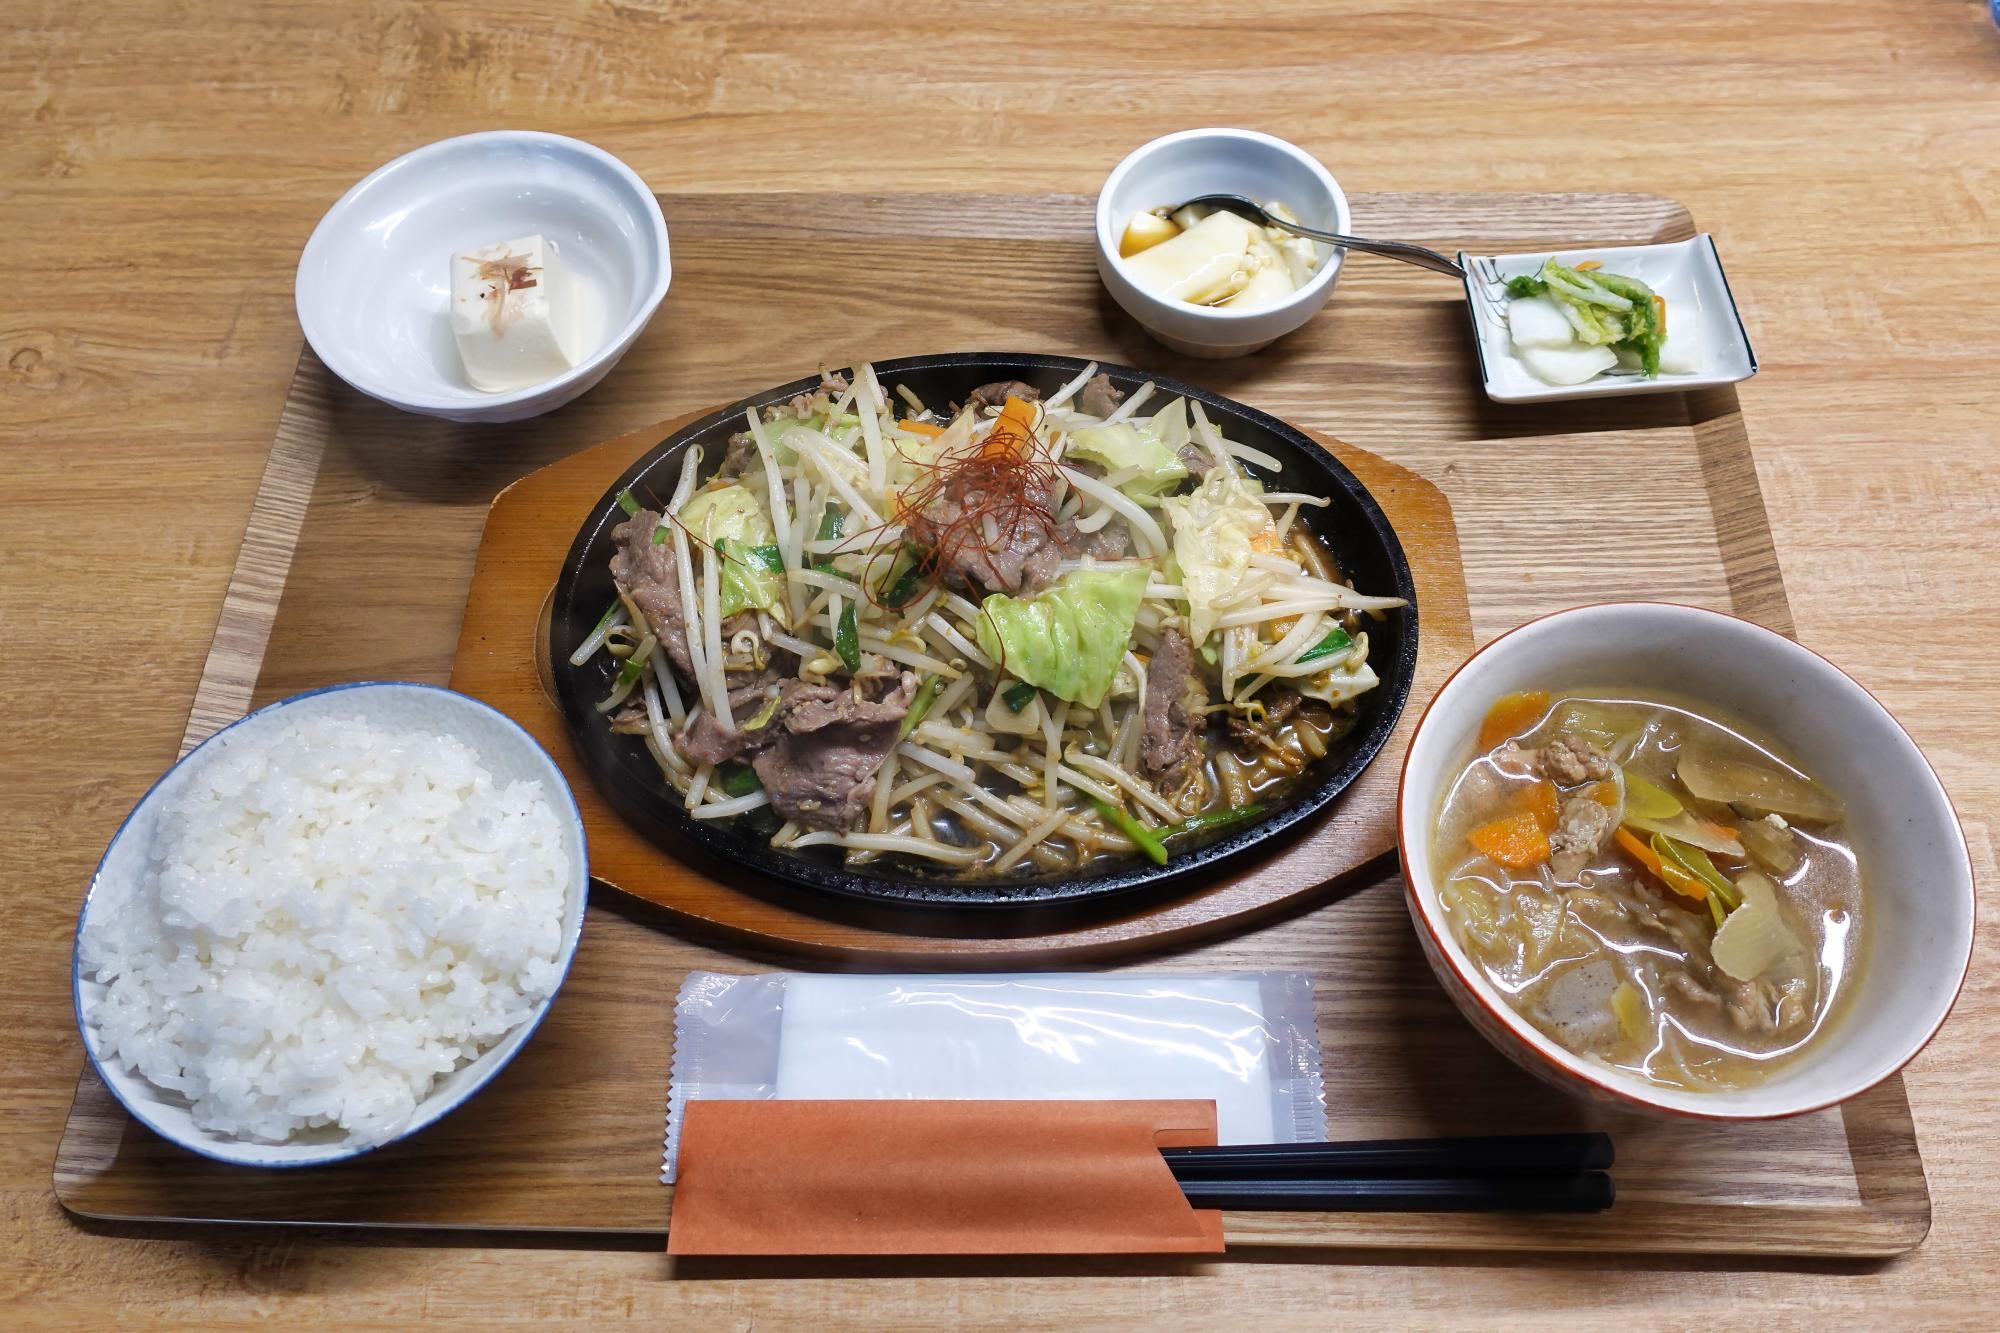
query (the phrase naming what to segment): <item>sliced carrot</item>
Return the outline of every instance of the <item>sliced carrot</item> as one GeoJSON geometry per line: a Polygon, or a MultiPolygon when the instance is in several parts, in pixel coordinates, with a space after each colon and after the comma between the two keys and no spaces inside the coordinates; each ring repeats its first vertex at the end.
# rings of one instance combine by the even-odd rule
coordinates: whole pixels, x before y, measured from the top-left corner
{"type": "Polygon", "coordinates": [[[1539,780],[1522,790],[1516,799],[1516,805],[1518,809],[1533,816],[1538,827],[1545,832],[1552,832],[1558,827],[1560,820],[1560,794],[1553,784],[1545,780],[1539,780]]]}
{"type": "Polygon", "coordinates": [[[1697,901],[1705,900],[1710,894],[1709,886],[1697,876],[1687,871],[1679,865],[1663,860],[1661,864],[1661,878],[1668,887],[1685,896],[1697,901]]]}
{"type": "Polygon", "coordinates": [[[1644,869],[1657,878],[1661,878],[1661,860],[1650,848],[1622,826],[1613,834],[1617,845],[1644,869]]]}
{"type": "Polygon", "coordinates": [[[1548,709],[1551,697],[1547,691],[1527,691],[1502,695],[1492,704],[1482,724],[1479,735],[1479,748],[1483,751],[1492,749],[1506,739],[1522,734],[1532,727],[1548,709]]]}
{"type": "Polygon", "coordinates": [[[1731,826],[1714,821],[1697,818],[1697,822],[1720,841],[1728,843],[1735,843],[1740,841],[1737,831],[1731,826]]]}
{"type": "Polygon", "coordinates": [[[982,455],[996,457],[1007,452],[1021,453],[1025,442],[1032,438],[1034,409],[1030,404],[1010,395],[1006,400],[982,448],[982,455]]]}
{"type": "Polygon", "coordinates": [[[1620,802],[1617,782],[1605,780],[1592,783],[1582,789],[1581,794],[1593,801],[1607,808],[1616,808],[1620,802]]]}
{"type": "Polygon", "coordinates": [[[1478,851],[1509,869],[1525,870],[1549,860],[1551,849],[1548,836],[1532,813],[1523,812],[1500,818],[1472,829],[1467,835],[1469,843],[1478,851]]]}
{"type": "Polygon", "coordinates": [[[1667,302],[1664,296],[1655,294],[1654,299],[1660,331],[1664,337],[1667,326],[1667,302]]]}
{"type": "Polygon", "coordinates": [[[898,427],[906,432],[931,437],[935,437],[943,434],[946,428],[934,424],[905,419],[898,422],[898,427]]]}
{"type": "Polygon", "coordinates": [[[1603,268],[1602,262],[1593,259],[1581,261],[1574,266],[1575,270],[1579,272],[1587,272],[1603,268]]]}
{"type": "Polygon", "coordinates": [[[1697,901],[1705,899],[1710,891],[1703,881],[1676,865],[1666,862],[1627,830],[1621,827],[1614,834],[1618,847],[1663,884],[1681,894],[1697,901]]]}

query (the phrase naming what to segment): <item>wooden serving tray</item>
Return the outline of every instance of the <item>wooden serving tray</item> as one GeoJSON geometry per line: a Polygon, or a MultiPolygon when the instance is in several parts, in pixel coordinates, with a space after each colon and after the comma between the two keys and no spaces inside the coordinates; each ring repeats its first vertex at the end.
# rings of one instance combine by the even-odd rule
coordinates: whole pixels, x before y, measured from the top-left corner
{"type": "MultiPolygon", "coordinates": [[[[1396,265],[1351,257],[1335,300],[1313,324],[1251,360],[1188,362],[1147,341],[1101,293],[1092,267],[1089,199],[757,195],[665,198],[678,271],[671,300],[621,368],[578,404],[535,422],[485,430],[402,416],[346,390],[306,355],[292,387],[187,730],[190,745],[253,704],[335,680],[450,678],[487,505],[506,485],[593,442],[829,364],[970,347],[1065,352],[1146,367],[1202,384],[1422,474],[1442,490],[1456,515],[1474,632],[1481,640],[1535,613],[1612,597],[1657,596],[1725,608],[1788,631],[1789,613],[1734,391],[1501,409],[1480,396],[1457,285],[1396,265]]],[[[1315,981],[1332,1133],[1336,1138],[1602,1127],[1617,1137],[1619,1205],[1594,1218],[1248,1213],[1225,1216],[1231,1244],[1882,1257],[1920,1242],[1931,1215],[1918,1146],[1899,1077],[1841,1109],[1783,1123],[1734,1126],[1639,1120],[1567,1100],[1507,1064],[1455,1013],[1422,962],[1390,864],[1378,862],[1249,929],[1119,962],[1158,970],[1305,969],[1315,981]]],[[[55,1190],[66,1207],[89,1217],[537,1230],[660,1237],[671,1192],[656,1183],[671,1045],[670,1000],[686,971],[827,966],[610,891],[596,895],[573,973],[546,1022],[513,1064],[466,1107],[413,1139],[339,1168],[263,1173],[223,1168],[169,1146],[127,1118],[86,1068],[55,1165],[55,1190]]],[[[1694,230],[1681,206],[1645,196],[1364,195],[1354,200],[1361,230],[1483,252],[1684,238],[1694,230]]]]}
{"type": "Polygon", "coordinates": [[[1323,892],[1337,880],[1394,851],[1397,766],[1419,714],[1447,675],[1472,649],[1466,596],[1449,506],[1436,487],[1406,469],[1322,435],[1316,437],[1367,486],[1394,526],[1410,561],[1419,601],[1419,656],[1409,702],[1380,756],[1310,829],[1233,860],[1220,873],[1094,904],[947,913],[830,902],[825,896],[775,883],[688,846],[676,852],[655,845],[611,810],[576,751],[546,675],[548,599],[578,526],[610,485],[642,454],[705,411],[636,431],[583,451],[522,479],[495,499],[483,533],[450,680],[452,687],[493,704],[534,734],[562,766],[583,810],[593,879],[647,900],[689,920],[762,946],[859,961],[883,955],[967,966],[1049,965],[1183,943],[1251,923],[1323,892]]]}

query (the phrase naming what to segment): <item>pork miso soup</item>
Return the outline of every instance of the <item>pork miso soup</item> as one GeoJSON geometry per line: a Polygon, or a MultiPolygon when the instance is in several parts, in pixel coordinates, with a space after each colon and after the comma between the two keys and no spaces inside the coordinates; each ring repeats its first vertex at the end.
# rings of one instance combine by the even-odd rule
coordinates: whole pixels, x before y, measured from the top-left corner
{"type": "Polygon", "coordinates": [[[1775,743],[1695,705],[1607,692],[1507,694],[1492,704],[1472,754],[1449,788],[1437,821],[1434,858],[1442,876],[1439,897],[1456,939],[1515,1009],[1554,1041],[1581,1056],[1665,1086],[1694,1090],[1739,1088],[1759,1082],[1816,1037],[1853,979],[1863,914],[1862,878],[1839,796],[1782,757],[1775,743]]]}

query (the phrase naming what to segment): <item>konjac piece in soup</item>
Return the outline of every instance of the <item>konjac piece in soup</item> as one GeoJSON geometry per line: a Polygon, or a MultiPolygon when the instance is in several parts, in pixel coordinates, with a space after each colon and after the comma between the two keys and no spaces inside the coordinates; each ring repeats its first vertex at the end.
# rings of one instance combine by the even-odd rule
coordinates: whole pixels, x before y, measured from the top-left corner
{"type": "Polygon", "coordinates": [[[1854,975],[1862,915],[1861,874],[1838,797],[1782,758],[1774,745],[1697,704],[1609,691],[1504,695],[1490,709],[1476,747],[1447,792],[1434,831],[1440,900],[1460,944],[1517,1011],[1553,1040],[1578,1055],[1663,1085],[1696,1091],[1757,1084],[1820,1032],[1854,975]]]}

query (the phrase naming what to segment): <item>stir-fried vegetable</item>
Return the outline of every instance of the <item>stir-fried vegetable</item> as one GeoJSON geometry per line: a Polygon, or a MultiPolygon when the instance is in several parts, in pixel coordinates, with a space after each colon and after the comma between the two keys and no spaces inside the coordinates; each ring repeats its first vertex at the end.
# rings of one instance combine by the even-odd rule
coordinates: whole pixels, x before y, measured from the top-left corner
{"type": "Polygon", "coordinates": [[[1190,610],[1190,636],[1198,646],[1206,640],[1220,617],[1220,608],[1239,587],[1249,572],[1255,551],[1275,552],[1281,547],[1273,518],[1255,483],[1218,468],[1190,496],[1165,499],[1162,506],[1173,530],[1173,555],[1190,610]]]}
{"type": "Polygon", "coordinates": [[[1098,708],[1110,691],[1128,644],[1150,575],[1143,567],[1076,569],[1039,594],[1023,599],[994,593],[984,600],[976,629],[979,648],[1020,680],[1090,708],[1098,708]]]}
{"type": "Polygon", "coordinates": [[[1121,806],[1117,806],[1093,796],[1090,803],[1104,819],[1132,840],[1147,857],[1158,865],[1168,864],[1169,850],[1156,834],[1143,825],[1121,806]]]}
{"type": "Polygon", "coordinates": [[[756,495],[745,485],[729,484],[700,491],[679,510],[679,519],[696,538],[714,550],[721,559],[720,612],[724,617],[749,609],[760,609],[785,622],[785,565],[776,545],[773,525],[756,495]]]}
{"type": "Polygon", "coordinates": [[[907,738],[927,717],[943,685],[941,678],[935,675],[927,675],[920,684],[910,707],[903,720],[900,731],[901,736],[907,738]]]}
{"type": "Polygon", "coordinates": [[[861,665],[857,607],[850,602],[842,608],[834,636],[834,649],[844,666],[851,672],[859,672],[861,665]]]}
{"type": "Polygon", "coordinates": [[[1297,662],[1301,664],[1313,662],[1349,651],[1354,646],[1355,640],[1346,630],[1336,627],[1315,645],[1298,656],[1297,662]]]}
{"type": "Polygon", "coordinates": [[[1208,812],[1191,817],[1163,832],[1162,837],[1169,840],[1194,833],[1222,829],[1259,818],[1265,813],[1266,807],[1261,803],[1253,803],[1249,805],[1208,812]]]}
{"type": "Polygon", "coordinates": [[[1189,474],[1176,449],[1168,446],[1150,421],[1139,427],[1126,422],[1078,429],[1072,433],[1069,455],[1100,463],[1111,474],[1131,469],[1133,474],[1120,488],[1129,494],[1152,495],[1177,487],[1189,474]]]}
{"type": "MultiPolygon", "coordinates": [[[[1124,400],[1089,367],[1043,401],[1011,385],[983,386],[960,407],[923,399],[864,367],[747,414],[718,468],[690,448],[652,533],[620,532],[611,566],[622,600],[597,627],[582,664],[608,647],[611,727],[644,743],[697,818],[729,818],[766,805],[780,820],[774,846],[840,846],[851,860],[905,854],[964,869],[1077,868],[1118,847],[1231,826],[1288,783],[1352,722],[1349,701],[1377,685],[1362,617],[1404,605],[1350,588],[1301,514],[1329,503],[1314,494],[1266,494],[1250,468],[1276,473],[1279,463],[1218,431],[1199,406],[1177,397],[1142,417],[1151,384],[1124,400]],[[1317,699],[1258,747],[1224,729],[1223,720],[1317,699]],[[1160,760],[1158,683],[1171,683],[1176,748],[1192,737],[1205,763],[1160,760]],[[1140,832],[1107,840],[1088,804],[1094,794],[1119,802],[1140,832]],[[786,726],[784,747],[754,733],[786,726]]],[[[646,513],[637,496],[619,493],[626,514],[646,513]]]]}

